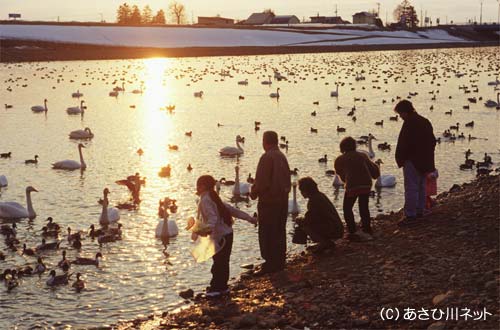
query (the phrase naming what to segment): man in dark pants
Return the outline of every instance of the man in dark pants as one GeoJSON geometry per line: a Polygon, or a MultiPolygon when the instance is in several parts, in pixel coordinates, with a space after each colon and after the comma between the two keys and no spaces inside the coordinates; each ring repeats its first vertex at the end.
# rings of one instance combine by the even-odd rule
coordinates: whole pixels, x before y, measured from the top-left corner
{"type": "Polygon", "coordinates": [[[251,198],[254,199],[258,198],[259,243],[261,255],[264,260],[260,274],[275,272],[282,270],[285,266],[286,252],[286,223],[288,211],[288,197],[291,187],[290,169],[285,155],[279,150],[277,133],[273,131],[266,131],[263,136],[263,147],[265,152],[260,158],[257,169],[254,184],[252,185],[251,198]]]}
{"type": "Polygon", "coordinates": [[[398,167],[403,167],[405,194],[404,219],[398,224],[402,226],[416,223],[416,219],[422,217],[425,206],[426,198],[426,177],[427,173],[435,171],[434,152],[436,141],[431,123],[425,118],[419,115],[415,110],[411,102],[404,100],[398,103],[394,109],[404,121],[399,136],[395,156],[398,167]]]}

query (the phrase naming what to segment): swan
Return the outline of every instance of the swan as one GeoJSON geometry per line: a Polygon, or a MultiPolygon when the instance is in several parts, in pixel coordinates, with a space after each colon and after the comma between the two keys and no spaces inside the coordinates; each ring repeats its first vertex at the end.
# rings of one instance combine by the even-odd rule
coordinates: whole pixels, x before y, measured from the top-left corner
{"type": "Polygon", "coordinates": [[[293,199],[288,201],[288,213],[294,215],[296,215],[300,213],[300,209],[297,202],[297,196],[296,198],[297,193],[296,192],[297,188],[297,184],[295,181],[292,185],[293,193],[293,199]]]}
{"type": "Polygon", "coordinates": [[[248,183],[244,183],[240,182],[239,177],[239,166],[235,166],[235,172],[236,176],[235,177],[235,181],[233,189],[233,194],[234,196],[247,195],[250,193],[251,186],[252,185],[248,183]]]}
{"type": "Polygon", "coordinates": [[[343,182],[338,174],[336,174],[335,170],[329,170],[325,172],[329,175],[334,176],[334,179],[332,185],[335,187],[342,187],[344,186],[344,182],[343,182]]]}
{"type": "Polygon", "coordinates": [[[77,130],[70,132],[69,137],[71,139],[91,139],[95,136],[94,135],[90,129],[90,128],[87,127],[83,130],[77,130]]]}
{"type": "Polygon", "coordinates": [[[118,209],[114,207],[108,208],[109,202],[108,197],[109,191],[108,187],[103,190],[104,199],[103,197],[102,210],[99,220],[99,223],[104,226],[106,226],[110,224],[111,223],[116,223],[120,218],[120,214],[118,209]]]}
{"type": "MultiPolygon", "coordinates": [[[[375,184],[376,187],[394,187],[396,184],[396,178],[394,175],[386,174],[382,175],[382,173],[377,180],[375,184]]],[[[383,164],[383,161],[380,159],[374,162],[380,167],[380,164],[383,164]]]]}
{"type": "Polygon", "coordinates": [[[141,84],[140,89],[135,89],[131,92],[134,94],[142,94],[143,92],[143,84],[141,84]]]}
{"type": "Polygon", "coordinates": [[[364,153],[371,159],[373,159],[375,156],[375,154],[372,147],[372,140],[376,139],[375,138],[371,133],[368,136],[368,151],[364,150],[360,150],[358,151],[364,153]]]}
{"type": "Polygon", "coordinates": [[[37,106],[32,106],[31,109],[34,112],[46,112],[48,111],[47,104],[47,99],[44,99],[44,106],[36,105],[37,106]]]}
{"type": "Polygon", "coordinates": [[[244,152],[239,143],[240,139],[241,141],[241,137],[242,136],[238,135],[236,137],[236,147],[228,146],[225,147],[219,150],[220,155],[223,156],[231,156],[229,157],[235,156],[242,155],[244,152]]]}
{"type": "Polygon", "coordinates": [[[500,106],[500,93],[497,93],[497,102],[496,102],[492,100],[488,100],[483,104],[487,107],[489,107],[491,108],[500,106]]]}
{"type": "Polygon", "coordinates": [[[26,218],[33,219],[36,217],[36,213],[33,208],[32,203],[31,196],[31,192],[39,192],[33,187],[29,185],[26,189],[26,193],[27,209],[18,203],[14,202],[0,202],[0,218],[7,219],[15,219],[26,218]]]}
{"type": "Polygon", "coordinates": [[[279,92],[280,88],[277,88],[277,89],[276,93],[270,93],[269,97],[270,96],[272,98],[279,98],[280,96],[279,92]]]}
{"type": "Polygon", "coordinates": [[[330,96],[333,97],[338,97],[339,95],[338,91],[339,87],[338,83],[337,85],[336,83],[336,89],[335,91],[331,91],[330,96]]]}
{"type": "Polygon", "coordinates": [[[57,162],[52,164],[52,168],[55,169],[73,170],[80,169],[86,169],[86,164],[84,161],[82,153],[82,148],[86,148],[83,144],[79,143],[78,146],[79,154],[80,158],[80,162],[79,162],[72,160],[65,160],[57,162]]]}
{"type": "Polygon", "coordinates": [[[73,92],[72,95],[73,98],[78,98],[83,97],[83,93],[80,93],[78,89],[77,92],[73,92]]]}
{"type": "Polygon", "coordinates": [[[80,114],[84,113],[84,110],[85,108],[83,104],[86,102],[83,100],[81,100],[79,108],[78,106],[74,107],[68,107],[66,111],[69,114],[80,114]]]}
{"type": "Polygon", "coordinates": [[[170,215],[166,210],[163,214],[163,219],[159,220],[155,232],[155,237],[163,240],[164,239],[168,239],[168,238],[177,236],[179,231],[178,232],[178,227],[176,222],[175,219],[170,219],[170,215]]]}
{"type": "Polygon", "coordinates": [[[7,179],[5,175],[0,175],[0,187],[6,187],[8,186],[8,182],[7,179]]]}

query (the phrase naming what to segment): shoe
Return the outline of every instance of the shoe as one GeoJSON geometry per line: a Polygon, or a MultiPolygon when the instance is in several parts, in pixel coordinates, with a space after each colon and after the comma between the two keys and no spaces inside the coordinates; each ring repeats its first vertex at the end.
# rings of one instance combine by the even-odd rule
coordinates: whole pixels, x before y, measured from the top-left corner
{"type": "Polygon", "coordinates": [[[350,241],[354,242],[358,242],[362,241],[361,237],[358,234],[358,232],[354,232],[356,233],[350,233],[345,237],[350,241]]]}
{"type": "Polygon", "coordinates": [[[229,294],[230,291],[229,288],[227,288],[223,290],[215,290],[210,287],[207,287],[205,295],[207,297],[213,298],[221,296],[227,294],[229,294]]]}
{"type": "Polygon", "coordinates": [[[401,227],[412,226],[418,224],[417,218],[415,217],[406,217],[404,218],[396,224],[401,227]]]}
{"type": "Polygon", "coordinates": [[[369,241],[373,240],[373,236],[368,233],[367,233],[363,231],[357,231],[356,233],[361,239],[361,241],[369,241]]]}

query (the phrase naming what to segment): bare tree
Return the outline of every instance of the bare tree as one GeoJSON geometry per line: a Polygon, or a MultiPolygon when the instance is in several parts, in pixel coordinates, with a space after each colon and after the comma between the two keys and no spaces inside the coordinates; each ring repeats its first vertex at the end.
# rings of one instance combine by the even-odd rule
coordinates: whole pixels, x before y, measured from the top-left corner
{"type": "Polygon", "coordinates": [[[185,23],[186,20],[185,7],[183,4],[176,2],[178,1],[174,1],[169,4],[169,11],[170,15],[175,22],[179,25],[180,24],[185,23]]]}

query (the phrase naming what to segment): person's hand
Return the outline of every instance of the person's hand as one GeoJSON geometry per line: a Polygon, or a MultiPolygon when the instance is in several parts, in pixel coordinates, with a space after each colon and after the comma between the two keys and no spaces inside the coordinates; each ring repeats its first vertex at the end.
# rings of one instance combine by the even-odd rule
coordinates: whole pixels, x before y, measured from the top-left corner
{"type": "Polygon", "coordinates": [[[256,226],[257,226],[258,222],[258,218],[256,217],[251,217],[249,220],[249,222],[256,226]]]}
{"type": "Polygon", "coordinates": [[[256,192],[252,191],[250,193],[250,198],[253,200],[255,200],[258,196],[256,192]]]}

